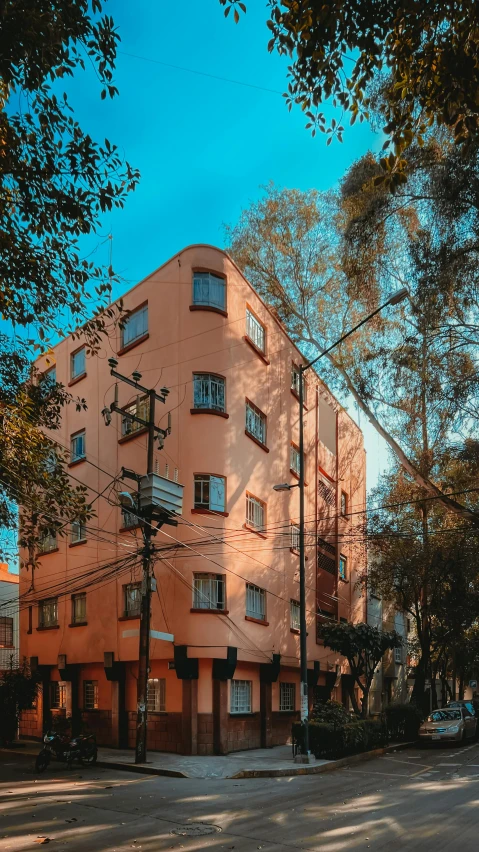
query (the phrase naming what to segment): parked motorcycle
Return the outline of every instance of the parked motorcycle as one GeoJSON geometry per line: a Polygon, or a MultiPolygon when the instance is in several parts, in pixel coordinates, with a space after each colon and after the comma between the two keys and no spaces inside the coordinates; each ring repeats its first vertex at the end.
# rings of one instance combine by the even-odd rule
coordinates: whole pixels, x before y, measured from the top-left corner
{"type": "Polygon", "coordinates": [[[76,760],[83,765],[94,765],[97,760],[97,749],[96,740],[94,735],[84,736],[79,736],[72,739],[68,737],[62,737],[56,732],[47,732],[44,736],[43,740],[44,746],[36,758],[35,767],[37,772],[42,772],[46,770],[49,764],[52,759],[61,761],[66,763],[68,768],[71,768],[72,764],[76,760]]]}

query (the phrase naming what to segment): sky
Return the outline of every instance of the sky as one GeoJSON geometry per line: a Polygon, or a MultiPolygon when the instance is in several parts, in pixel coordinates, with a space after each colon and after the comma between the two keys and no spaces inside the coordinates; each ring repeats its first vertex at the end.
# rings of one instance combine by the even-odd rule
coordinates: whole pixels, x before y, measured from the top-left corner
{"type": "MultiPolygon", "coordinates": [[[[151,0],[109,0],[104,9],[115,18],[121,37],[115,82],[121,94],[113,100],[100,101],[100,86],[91,72],[79,73],[67,88],[79,122],[98,141],[106,137],[117,145],[125,158],[141,172],[141,182],[123,209],[105,217],[102,234],[86,244],[97,262],[108,263],[108,233],[112,234],[112,261],[123,282],[113,296],[119,296],[187,244],[204,242],[224,246],[224,223],[235,223],[241,211],[261,195],[261,187],[273,180],[279,187],[325,190],[335,186],[349,166],[369,149],[379,150],[383,140],[365,124],[346,128],[343,145],[335,141],[328,147],[323,133],[312,139],[299,108],[288,112],[282,93],[286,90],[287,59],[268,53],[267,9],[265,0],[251,0],[238,25],[231,14],[226,20],[218,0],[183,0],[182,5],[151,0]]],[[[358,423],[364,429],[368,455],[368,487],[373,486],[388,460],[383,443],[362,417],[358,423]]],[[[353,405],[348,411],[358,419],[353,405]]]]}

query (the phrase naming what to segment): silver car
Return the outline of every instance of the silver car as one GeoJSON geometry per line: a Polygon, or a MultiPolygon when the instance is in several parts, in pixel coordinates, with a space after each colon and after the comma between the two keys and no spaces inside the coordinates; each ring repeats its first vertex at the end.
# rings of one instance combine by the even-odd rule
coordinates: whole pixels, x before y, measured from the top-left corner
{"type": "Polygon", "coordinates": [[[426,721],[422,724],[419,730],[419,737],[422,742],[462,742],[468,739],[473,739],[476,733],[477,717],[472,715],[463,707],[456,708],[444,708],[433,711],[426,721]]]}

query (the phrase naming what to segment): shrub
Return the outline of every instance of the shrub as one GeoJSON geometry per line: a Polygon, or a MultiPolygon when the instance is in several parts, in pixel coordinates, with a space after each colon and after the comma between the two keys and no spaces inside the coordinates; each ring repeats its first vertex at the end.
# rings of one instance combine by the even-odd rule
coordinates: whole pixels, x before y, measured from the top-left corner
{"type": "Polygon", "coordinates": [[[396,741],[412,741],[417,739],[419,727],[422,721],[422,714],[418,707],[414,704],[397,703],[388,705],[385,710],[385,715],[388,733],[391,740],[396,741]]]}
{"type": "Polygon", "coordinates": [[[336,701],[329,700],[326,702],[319,702],[315,704],[311,716],[311,721],[316,721],[331,724],[336,727],[344,725],[351,721],[351,716],[342,704],[336,701]]]}
{"type": "MultiPolygon", "coordinates": [[[[382,747],[387,744],[387,731],[385,725],[380,720],[353,720],[341,725],[313,720],[309,724],[309,746],[315,757],[325,759],[338,759],[342,757],[382,747]]],[[[296,722],[293,726],[293,736],[301,745],[303,738],[303,726],[296,722]]]]}

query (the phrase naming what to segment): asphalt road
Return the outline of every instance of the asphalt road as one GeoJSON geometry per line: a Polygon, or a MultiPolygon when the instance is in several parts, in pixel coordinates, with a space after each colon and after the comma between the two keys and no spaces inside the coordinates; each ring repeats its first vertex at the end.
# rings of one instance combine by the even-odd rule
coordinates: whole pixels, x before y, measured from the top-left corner
{"type": "Polygon", "coordinates": [[[96,768],[68,771],[62,764],[52,764],[45,776],[34,775],[30,759],[0,755],[0,850],[19,852],[36,848],[44,838],[49,838],[51,852],[120,852],[133,849],[149,852],[160,850],[201,850],[247,852],[258,850],[281,852],[317,850],[324,852],[362,852],[367,849],[391,852],[442,852],[446,850],[477,851],[479,844],[479,745],[401,751],[344,769],[309,777],[234,780],[162,778],[96,768]]]}

